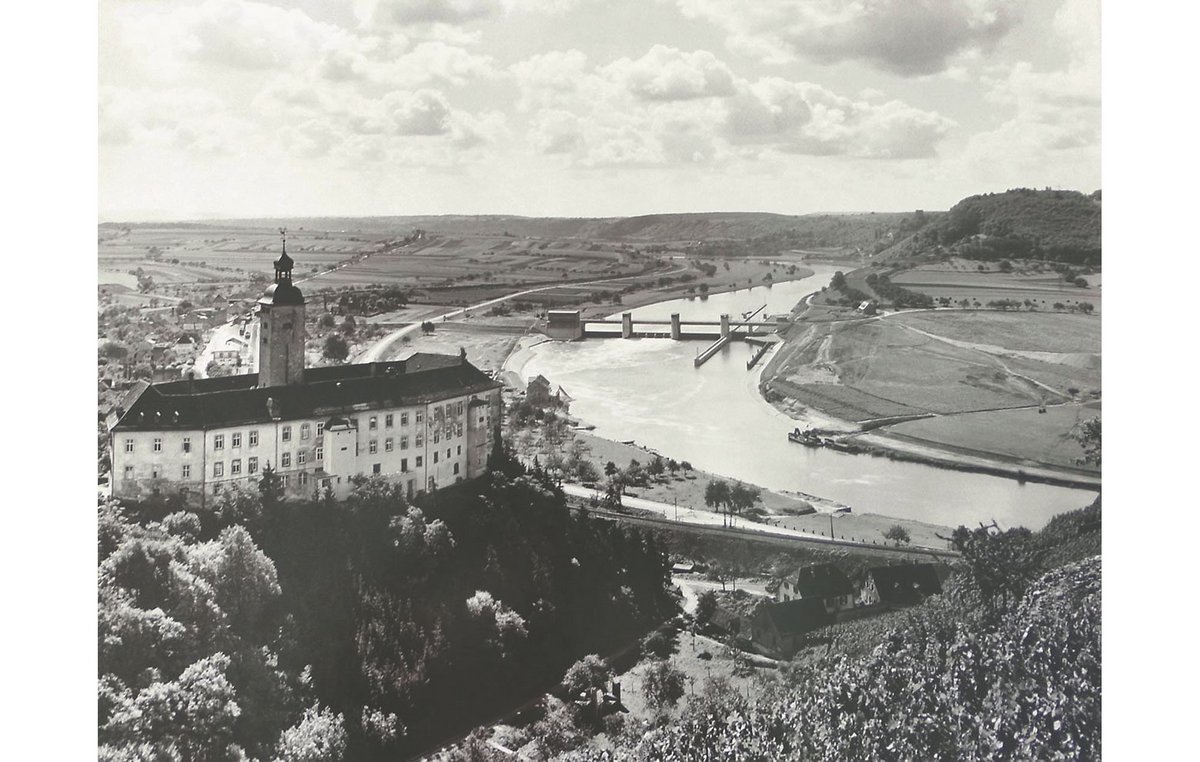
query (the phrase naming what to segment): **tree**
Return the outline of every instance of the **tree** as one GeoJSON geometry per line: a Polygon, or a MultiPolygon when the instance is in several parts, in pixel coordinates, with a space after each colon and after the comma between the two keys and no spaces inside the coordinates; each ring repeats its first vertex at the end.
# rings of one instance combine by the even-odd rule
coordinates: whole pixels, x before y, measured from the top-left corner
{"type": "Polygon", "coordinates": [[[271,624],[267,617],[268,608],[281,596],[275,564],[258,548],[247,530],[240,525],[225,528],[220,534],[215,554],[203,556],[200,573],[212,584],[219,605],[228,618],[231,631],[255,642],[265,641],[270,636],[271,624]]]}
{"type": "Polygon", "coordinates": [[[641,688],[648,705],[656,712],[675,705],[685,692],[685,675],[669,661],[665,659],[656,659],[647,668],[642,677],[641,688]]]}
{"type": "Polygon", "coordinates": [[[894,542],[898,545],[908,544],[912,541],[909,532],[902,526],[897,524],[892,526],[883,533],[884,538],[894,542]]]}
{"type": "Polygon", "coordinates": [[[435,330],[435,326],[433,322],[429,321],[423,321],[421,324],[421,329],[424,334],[432,334],[435,330]]]}
{"type": "Polygon", "coordinates": [[[319,328],[326,330],[334,328],[336,324],[336,321],[331,313],[324,313],[319,319],[317,324],[319,328]]]}
{"type": "Polygon", "coordinates": [[[349,355],[349,346],[343,337],[336,333],[330,333],[326,337],[323,347],[323,355],[325,358],[339,362],[345,361],[349,355]]]}
{"type": "Polygon", "coordinates": [[[345,758],[348,740],[343,714],[334,714],[332,710],[315,705],[307,709],[297,724],[282,732],[276,750],[278,762],[339,762],[345,758]]]}
{"type": "Polygon", "coordinates": [[[620,469],[616,465],[613,461],[609,460],[606,464],[604,470],[604,475],[611,477],[618,473],[620,469]]]}
{"type": "MultiPolygon", "coordinates": [[[[731,499],[731,492],[729,484],[723,480],[711,480],[706,486],[704,500],[707,507],[717,510],[719,512],[722,507],[729,507],[731,499]]],[[[723,524],[726,523],[723,519],[723,524]]]]}
{"type": "Polygon", "coordinates": [[[667,466],[673,477],[677,473],[680,468],[679,462],[672,458],[667,460],[667,466]]]}
{"type": "Polygon", "coordinates": [[[1023,526],[1001,532],[989,527],[971,529],[961,526],[955,530],[950,539],[953,547],[960,553],[970,572],[970,578],[982,600],[985,615],[991,618],[1020,599],[1028,587],[1041,572],[1041,553],[1031,531],[1023,526]]]}
{"type": "Polygon", "coordinates": [[[123,359],[128,356],[129,351],[127,347],[112,341],[108,341],[101,346],[99,352],[100,356],[112,360],[118,360],[123,359]]]}
{"type": "Polygon", "coordinates": [[[698,626],[702,628],[707,627],[711,622],[717,608],[717,599],[714,591],[710,590],[702,593],[698,596],[695,615],[695,621],[698,626]]]}
{"type": "Polygon", "coordinates": [[[664,459],[659,455],[655,455],[648,465],[647,470],[651,476],[658,477],[664,473],[666,469],[666,465],[664,459]]]}
{"type": "Polygon", "coordinates": [[[562,688],[565,695],[571,699],[575,699],[587,691],[605,688],[608,681],[611,677],[611,669],[597,654],[589,654],[578,661],[567,670],[562,679],[562,688]]]}
{"type": "Polygon", "coordinates": [[[1083,458],[1078,459],[1078,463],[1092,465],[1101,468],[1101,419],[1097,417],[1083,422],[1080,426],[1080,430],[1074,434],[1074,438],[1080,443],[1084,450],[1083,458]]]}
{"type": "Polygon", "coordinates": [[[642,653],[655,656],[659,658],[668,658],[674,650],[675,645],[672,638],[659,629],[655,629],[643,638],[641,645],[642,653]]]}
{"type": "Polygon", "coordinates": [[[282,498],[282,487],[280,478],[268,462],[263,468],[261,477],[258,484],[261,505],[265,510],[278,504],[282,498]]]}
{"type": "Polygon", "coordinates": [[[356,321],[353,315],[346,315],[342,323],[341,328],[341,332],[349,336],[354,334],[357,326],[356,321]]]}
{"type": "Polygon", "coordinates": [[[151,754],[137,753],[136,758],[214,760],[238,757],[233,741],[234,723],[241,714],[234,687],[226,677],[231,657],[218,653],[195,662],[186,668],[176,681],[155,682],[116,708],[102,731],[102,735],[125,740],[123,746],[131,752],[135,749],[155,750],[151,754]]]}
{"type": "Polygon", "coordinates": [[[691,465],[689,461],[685,460],[680,463],[681,468],[686,472],[689,472],[693,470],[692,463],[691,465]]]}
{"type": "Polygon", "coordinates": [[[728,502],[735,514],[741,514],[750,511],[761,498],[759,489],[745,485],[741,483],[737,483],[730,488],[728,502]]]}

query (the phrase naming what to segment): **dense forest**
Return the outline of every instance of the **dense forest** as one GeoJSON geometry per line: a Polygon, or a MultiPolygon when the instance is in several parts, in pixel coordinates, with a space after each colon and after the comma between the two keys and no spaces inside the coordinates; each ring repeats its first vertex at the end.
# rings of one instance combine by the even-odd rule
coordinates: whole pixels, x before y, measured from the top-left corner
{"type": "Polygon", "coordinates": [[[1036,190],[1023,188],[968,197],[959,202],[946,213],[887,251],[884,257],[920,255],[938,247],[960,257],[980,260],[1019,259],[1040,259],[1080,265],[1099,266],[1101,262],[1101,223],[1102,211],[1100,191],[1087,195],[1076,191],[1056,190],[1036,190]]]}
{"type": "Polygon", "coordinates": [[[528,471],[498,448],[491,476],[440,491],[409,504],[396,487],[381,479],[362,480],[344,504],[316,495],[310,501],[281,501],[273,473],[265,474],[258,491],[226,491],[203,516],[164,504],[123,507],[111,502],[99,508],[99,738],[101,759],[209,760],[254,758],[289,760],[397,758],[470,728],[492,713],[511,707],[514,697],[539,695],[580,655],[618,648],[675,612],[665,551],[652,537],[568,512],[562,491],[540,470],[528,471]]]}
{"type": "Polygon", "coordinates": [[[587,745],[560,757],[568,760],[819,759],[1100,759],[1101,650],[1100,498],[1091,507],[1058,516],[1040,532],[958,528],[952,542],[962,553],[966,573],[953,576],[946,592],[909,611],[898,625],[894,618],[853,622],[819,648],[803,653],[776,676],[761,676],[750,696],[712,678],[679,716],[665,712],[648,728],[633,727],[612,738],[607,748],[587,745]]]}

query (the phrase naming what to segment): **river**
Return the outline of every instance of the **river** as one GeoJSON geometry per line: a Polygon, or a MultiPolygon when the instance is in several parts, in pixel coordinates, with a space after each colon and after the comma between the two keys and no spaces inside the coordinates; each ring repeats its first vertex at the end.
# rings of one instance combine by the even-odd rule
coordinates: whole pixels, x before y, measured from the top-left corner
{"type": "MultiPolygon", "coordinates": [[[[1096,492],[1013,480],[866,455],[855,455],[789,443],[785,434],[804,421],[795,421],[765,402],[758,390],[758,380],[770,354],[752,372],[745,369],[752,345],[733,341],[700,368],[693,367],[693,358],[708,342],[647,338],[639,339],[590,339],[578,342],[545,342],[519,354],[510,369],[527,379],[541,373],[572,396],[571,414],[595,426],[596,435],[619,441],[630,440],[702,469],[776,490],[799,491],[845,503],[858,511],[952,526],[995,520],[1003,527],[1022,525],[1037,530],[1055,514],[1090,504],[1096,492]]],[[[735,318],[766,303],[766,314],[788,312],[801,299],[828,283],[836,267],[812,264],[813,277],[694,299],[671,300],[632,310],[634,319],[665,319],[677,311],[686,319],[716,320],[724,312],[735,318]]]]}

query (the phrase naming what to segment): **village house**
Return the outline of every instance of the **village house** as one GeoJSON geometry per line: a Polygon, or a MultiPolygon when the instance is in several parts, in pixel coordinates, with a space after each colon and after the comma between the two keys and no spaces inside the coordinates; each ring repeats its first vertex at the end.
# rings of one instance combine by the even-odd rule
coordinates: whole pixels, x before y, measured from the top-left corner
{"type": "Polygon", "coordinates": [[[859,596],[860,603],[867,606],[880,605],[894,608],[898,608],[916,605],[931,595],[939,594],[942,590],[941,583],[942,579],[937,565],[926,563],[882,566],[869,569],[859,596]]]}
{"type": "Polygon", "coordinates": [[[774,658],[790,659],[796,652],[810,633],[835,622],[835,616],[827,609],[823,600],[818,598],[792,600],[780,603],[769,603],[758,607],[750,618],[746,634],[753,644],[774,658]]]}
{"type": "Polygon", "coordinates": [[[406,360],[319,368],[305,368],[303,295],[292,282],[293,262],[285,251],[275,263],[275,280],[260,300],[259,373],[151,384],[139,381],[106,418],[112,452],[113,496],[131,499],[173,496],[189,506],[200,506],[228,487],[255,487],[268,467],[274,471],[285,496],[308,497],[318,490],[329,490],[337,500],[347,497],[357,476],[381,475],[399,482],[410,496],[484,474],[495,423],[500,419],[500,384],[458,356],[415,354],[406,360]]]}
{"type": "Polygon", "coordinates": [[[550,405],[552,400],[551,390],[551,382],[541,374],[529,380],[526,390],[526,401],[531,405],[539,407],[544,407],[550,405]]]}
{"type": "Polygon", "coordinates": [[[855,604],[855,587],[843,571],[832,564],[816,564],[803,568],[782,581],[777,592],[777,601],[784,602],[803,600],[818,600],[826,611],[832,613],[853,608],[855,604]]]}

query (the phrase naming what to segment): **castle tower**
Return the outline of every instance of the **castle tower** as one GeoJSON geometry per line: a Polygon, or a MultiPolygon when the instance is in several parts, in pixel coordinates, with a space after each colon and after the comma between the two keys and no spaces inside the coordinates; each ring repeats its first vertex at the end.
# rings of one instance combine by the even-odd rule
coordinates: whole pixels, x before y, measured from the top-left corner
{"type": "Polygon", "coordinates": [[[275,281],[258,301],[261,339],[259,347],[258,372],[260,387],[277,386],[303,383],[305,327],[305,308],[302,293],[292,282],[293,261],[286,252],[286,237],[284,237],[282,255],[274,263],[275,281]]]}

